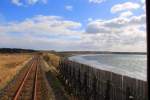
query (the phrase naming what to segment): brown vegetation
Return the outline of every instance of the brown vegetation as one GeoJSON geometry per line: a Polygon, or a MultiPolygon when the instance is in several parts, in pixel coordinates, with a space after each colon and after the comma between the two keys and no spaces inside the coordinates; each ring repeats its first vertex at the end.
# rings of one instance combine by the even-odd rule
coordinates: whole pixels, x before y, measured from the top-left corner
{"type": "Polygon", "coordinates": [[[28,59],[32,56],[29,54],[25,54],[21,53],[23,54],[0,54],[0,89],[1,89],[5,86],[6,86],[9,81],[16,75],[23,66],[23,62],[24,64],[26,60],[27,62],[27,58],[28,59]]]}
{"type": "Polygon", "coordinates": [[[48,53],[49,54],[44,54],[44,56],[43,56],[46,61],[50,61],[51,65],[56,66],[54,67],[58,67],[59,66],[60,56],[58,56],[54,54],[48,53]]]}

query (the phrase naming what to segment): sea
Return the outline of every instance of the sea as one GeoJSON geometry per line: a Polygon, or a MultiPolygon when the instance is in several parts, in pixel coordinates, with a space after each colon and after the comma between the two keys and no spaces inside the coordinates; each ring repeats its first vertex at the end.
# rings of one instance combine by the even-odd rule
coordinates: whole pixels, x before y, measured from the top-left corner
{"type": "Polygon", "coordinates": [[[145,54],[138,54],[140,55],[136,54],[88,54],[84,55],[76,55],[69,57],[69,60],[75,61],[81,63],[88,65],[91,65],[89,66],[104,70],[113,72],[119,74],[127,76],[138,79],[142,80],[147,81],[147,55],[145,54]]]}

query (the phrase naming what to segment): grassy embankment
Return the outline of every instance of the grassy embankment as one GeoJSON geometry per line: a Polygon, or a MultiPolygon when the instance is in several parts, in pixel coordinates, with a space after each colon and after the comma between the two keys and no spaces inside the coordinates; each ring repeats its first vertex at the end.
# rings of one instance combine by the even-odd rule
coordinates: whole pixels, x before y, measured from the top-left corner
{"type": "Polygon", "coordinates": [[[15,53],[17,54],[0,54],[0,90],[6,86],[13,78],[21,69],[26,62],[31,56],[31,54],[25,54],[23,53],[19,54],[15,53]]]}
{"type": "Polygon", "coordinates": [[[46,77],[50,86],[52,89],[53,93],[55,97],[55,100],[61,100],[59,99],[64,100],[72,100],[68,94],[65,90],[65,88],[61,82],[58,77],[59,74],[57,69],[59,65],[59,62],[61,57],[57,55],[53,54],[52,54],[48,53],[50,54],[45,54],[43,57],[47,63],[49,67],[49,71],[48,71],[44,74],[46,74],[46,77]]]}

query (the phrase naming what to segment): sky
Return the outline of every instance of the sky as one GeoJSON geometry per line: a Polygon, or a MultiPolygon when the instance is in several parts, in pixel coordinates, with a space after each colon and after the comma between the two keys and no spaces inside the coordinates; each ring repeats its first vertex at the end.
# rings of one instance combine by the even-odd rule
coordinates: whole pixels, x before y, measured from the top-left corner
{"type": "Polygon", "coordinates": [[[145,0],[0,0],[0,48],[18,48],[31,49],[46,50],[67,51],[71,50],[76,51],[74,50],[103,51],[135,52],[147,52],[146,33],[146,19],[145,0]]]}

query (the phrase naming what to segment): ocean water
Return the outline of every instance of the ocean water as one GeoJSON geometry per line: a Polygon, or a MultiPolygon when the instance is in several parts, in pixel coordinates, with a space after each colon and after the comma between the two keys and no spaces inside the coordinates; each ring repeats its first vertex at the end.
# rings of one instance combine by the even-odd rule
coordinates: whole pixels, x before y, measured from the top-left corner
{"type": "Polygon", "coordinates": [[[136,55],[130,54],[90,54],[86,55],[78,55],[70,57],[69,58],[70,60],[85,64],[90,65],[90,66],[104,70],[110,71],[118,74],[124,75],[135,78],[146,81],[147,79],[147,55],[138,55],[134,54],[136,55]]]}

